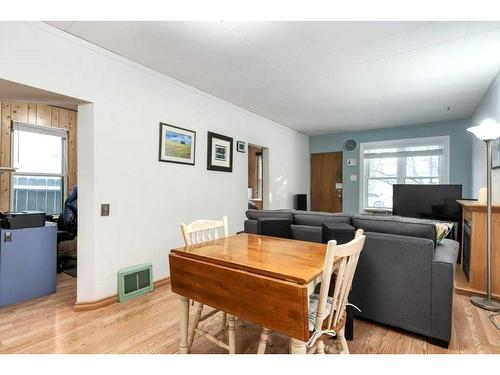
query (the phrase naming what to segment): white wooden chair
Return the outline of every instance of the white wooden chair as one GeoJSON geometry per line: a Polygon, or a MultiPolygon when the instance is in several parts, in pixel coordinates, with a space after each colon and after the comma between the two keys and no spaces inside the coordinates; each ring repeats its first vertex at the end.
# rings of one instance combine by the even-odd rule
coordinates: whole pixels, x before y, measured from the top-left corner
{"type": "MultiPolygon", "coordinates": [[[[189,334],[188,345],[188,352],[190,352],[196,334],[201,336],[221,347],[229,351],[230,354],[235,354],[235,317],[222,312],[222,328],[214,334],[210,334],[208,330],[198,326],[201,322],[221,311],[213,310],[202,316],[204,306],[201,302],[196,302],[196,308],[195,317],[192,328],[189,334]],[[228,343],[224,342],[220,336],[225,332],[228,325],[228,343]]],[[[219,232],[221,229],[223,233],[222,237],[227,237],[229,234],[227,217],[225,216],[220,220],[198,220],[188,224],[181,223],[181,229],[186,246],[214,240],[220,238],[219,232]]]]}
{"type": "MultiPolygon", "coordinates": [[[[348,301],[348,295],[350,291],[359,256],[363,248],[366,237],[363,234],[363,230],[359,229],[356,233],[355,238],[347,244],[337,245],[335,239],[328,242],[323,271],[321,278],[320,294],[311,294],[309,300],[309,329],[312,333],[307,344],[308,349],[307,353],[316,353],[335,352],[333,347],[325,344],[324,339],[334,339],[340,347],[339,353],[350,354],[344,334],[346,315],[346,308],[348,301]],[[329,287],[333,272],[337,274],[333,296],[328,296],[329,287]]],[[[257,353],[264,355],[270,330],[263,328],[260,339],[257,353]]]]}

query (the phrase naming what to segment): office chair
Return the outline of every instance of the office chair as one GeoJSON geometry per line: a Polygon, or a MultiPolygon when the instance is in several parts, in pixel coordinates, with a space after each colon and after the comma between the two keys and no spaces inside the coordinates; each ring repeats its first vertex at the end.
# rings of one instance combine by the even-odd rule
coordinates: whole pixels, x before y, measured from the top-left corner
{"type": "MultiPolygon", "coordinates": [[[[75,261],[77,257],[71,256],[60,256],[59,251],[59,245],[60,243],[72,240],[77,237],[77,186],[75,186],[66,200],[65,200],[63,209],[60,215],[58,216],[57,221],[52,217],[48,217],[49,221],[57,222],[57,243],[58,247],[57,254],[57,273],[60,273],[66,270],[68,261],[75,261]]],[[[74,275],[71,273],[69,274],[76,277],[76,272],[74,275]]]]}

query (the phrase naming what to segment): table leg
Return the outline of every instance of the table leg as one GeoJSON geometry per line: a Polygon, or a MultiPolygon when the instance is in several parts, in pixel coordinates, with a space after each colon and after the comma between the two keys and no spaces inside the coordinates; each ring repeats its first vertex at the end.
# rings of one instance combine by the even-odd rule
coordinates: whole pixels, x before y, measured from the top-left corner
{"type": "Polygon", "coordinates": [[[291,354],[306,354],[306,343],[303,341],[293,338],[291,338],[290,341],[290,348],[291,354]]]}
{"type": "Polygon", "coordinates": [[[179,321],[180,325],[180,343],[179,352],[182,354],[188,354],[189,350],[188,345],[188,338],[189,316],[189,299],[181,295],[180,300],[180,317],[179,321]]]}

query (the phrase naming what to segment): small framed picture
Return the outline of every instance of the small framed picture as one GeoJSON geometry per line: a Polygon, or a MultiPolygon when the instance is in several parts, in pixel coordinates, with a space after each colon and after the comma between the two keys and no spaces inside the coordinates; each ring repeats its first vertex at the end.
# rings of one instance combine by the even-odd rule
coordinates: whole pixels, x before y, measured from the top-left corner
{"type": "Polygon", "coordinates": [[[186,129],[164,123],[160,123],[160,132],[159,161],[166,162],[194,165],[195,161],[196,132],[191,130],[186,129]]]}
{"type": "Polygon", "coordinates": [[[233,139],[229,137],[222,135],[210,132],[208,132],[207,159],[207,169],[211,170],[227,172],[232,172],[233,162],[233,139]]]}
{"type": "Polygon", "coordinates": [[[245,152],[246,144],[246,143],[241,141],[237,141],[237,151],[243,153],[245,152]]]}

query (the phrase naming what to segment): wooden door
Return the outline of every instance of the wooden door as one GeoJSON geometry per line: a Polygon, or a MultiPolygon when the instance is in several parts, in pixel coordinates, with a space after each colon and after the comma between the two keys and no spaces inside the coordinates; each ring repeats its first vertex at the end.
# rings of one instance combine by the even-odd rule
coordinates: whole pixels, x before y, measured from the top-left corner
{"type": "Polygon", "coordinates": [[[343,163],[342,152],[331,152],[329,153],[323,153],[311,154],[311,208],[313,211],[332,212],[342,212],[342,187],[336,184],[342,184],[342,167],[343,163]]]}

